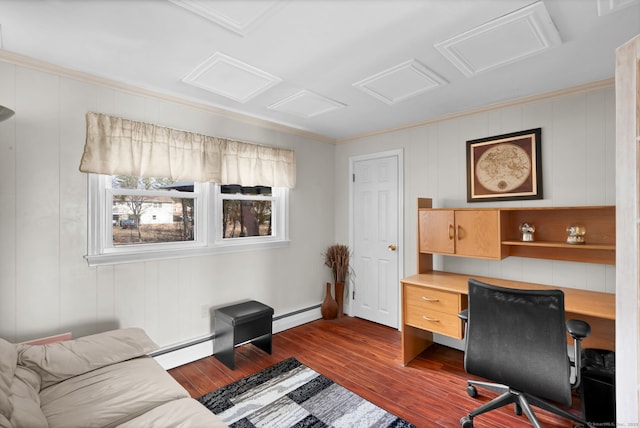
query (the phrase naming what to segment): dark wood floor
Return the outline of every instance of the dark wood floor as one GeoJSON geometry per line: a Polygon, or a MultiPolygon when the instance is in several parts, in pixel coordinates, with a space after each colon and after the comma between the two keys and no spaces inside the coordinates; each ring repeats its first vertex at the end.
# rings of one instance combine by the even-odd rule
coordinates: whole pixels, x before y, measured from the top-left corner
{"type": "MultiPolygon", "coordinates": [[[[357,318],[345,317],[338,320],[318,320],[274,335],[272,356],[251,345],[243,345],[235,349],[236,369],[232,371],[213,357],[205,358],[169,371],[172,376],[188,390],[193,397],[198,397],[292,356],[304,364],[390,412],[420,427],[457,427],[461,417],[496,395],[482,390],[477,398],[470,398],[465,392],[467,376],[463,367],[463,352],[435,344],[405,367],[400,360],[401,335],[399,331],[357,318]]],[[[529,426],[525,416],[515,416],[512,405],[473,419],[476,428],[529,426]]],[[[544,427],[573,427],[572,423],[552,415],[542,410],[534,409],[544,427]]],[[[574,399],[574,411],[578,413],[579,403],[574,399]]]]}

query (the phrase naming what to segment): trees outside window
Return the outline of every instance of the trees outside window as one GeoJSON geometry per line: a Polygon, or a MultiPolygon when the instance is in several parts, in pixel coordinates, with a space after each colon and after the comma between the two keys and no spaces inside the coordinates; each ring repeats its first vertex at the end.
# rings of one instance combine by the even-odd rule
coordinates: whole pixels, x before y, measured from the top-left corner
{"type": "Polygon", "coordinates": [[[272,201],[273,197],[271,188],[262,186],[247,187],[231,185],[220,186],[220,193],[222,200],[222,238],[232,238],[256,236],[272,236],[272,201]]]}

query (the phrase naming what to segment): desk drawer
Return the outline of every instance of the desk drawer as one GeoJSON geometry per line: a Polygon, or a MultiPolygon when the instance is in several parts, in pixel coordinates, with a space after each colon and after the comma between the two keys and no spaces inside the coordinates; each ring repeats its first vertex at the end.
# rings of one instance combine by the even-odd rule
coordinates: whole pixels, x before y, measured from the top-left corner
{"type": "Polygon", "coordinates": [[[405,285],[405,292],[404,299],[405,305],[411,305],[429,310],[434,310],[448,314],[457,315],[460,310],[459,294],[430,288],[410,285],[405,285]]]}
{"type": "Polygon", "coordinates": [[[457,315],[426,309],[409,304],[406,306],[405,323],[414,327],[455,338],[462,339],[462,323],[457,315]]]}

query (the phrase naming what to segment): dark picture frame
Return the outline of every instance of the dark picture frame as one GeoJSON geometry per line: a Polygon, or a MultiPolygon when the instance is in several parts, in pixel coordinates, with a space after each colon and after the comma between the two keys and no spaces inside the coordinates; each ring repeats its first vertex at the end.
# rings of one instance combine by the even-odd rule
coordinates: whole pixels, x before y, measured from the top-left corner
{"type": "Polygon", "coordinates": [[[543,199],[541,163],[541,127],[528,130],[467,141],[467,202],[526,200],[543,199]]]}

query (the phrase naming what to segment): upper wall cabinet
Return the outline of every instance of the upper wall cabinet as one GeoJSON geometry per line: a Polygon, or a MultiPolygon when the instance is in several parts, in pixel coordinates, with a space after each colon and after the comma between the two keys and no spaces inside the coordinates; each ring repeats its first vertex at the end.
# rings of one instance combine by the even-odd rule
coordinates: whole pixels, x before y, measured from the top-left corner
{"type": "MultiPolygon", "coordinates": [[[[604,264],[615,264],[615,206],[586,206],[574,207],[455,209],[418,208],[419,254],[441,254],[499,260],[509,256],[525,257],[604,264]],[[520,227],[525,223],[531,225],[536,230],[526,239],[520,227]],[[569,238],[569,230],[573,226],[579,233],[577,237],[569,238]]],[[[419,262],[421,270],[429,263],[419,262]]]]}
{"type": "Polygon", "coordinates": [[[502,234],[500,228],[499,211],[495,209],[467,210],[433,209],[421,209],[419,213],[419,251],[425,253],[436,253],[470,257],[475,257],[499,260],[503,257],[501,246],[502,234]]]}

